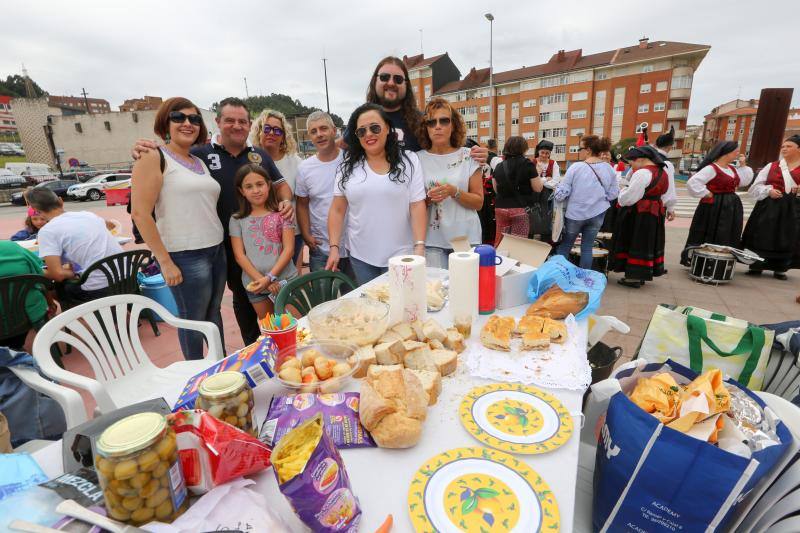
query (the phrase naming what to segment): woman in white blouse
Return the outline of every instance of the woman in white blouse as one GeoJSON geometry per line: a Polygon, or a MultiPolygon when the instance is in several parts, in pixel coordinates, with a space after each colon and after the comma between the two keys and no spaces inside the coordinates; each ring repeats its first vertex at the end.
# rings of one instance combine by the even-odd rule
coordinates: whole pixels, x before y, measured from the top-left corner
{"type": "Polygon", "coordinates": [[[737,141],[721,141],[710,150],[698,167],[698,172],[687,181],[687,188],[690,196],[701,199],[693,217],[686,243],[681,256],[681,265],[690,266],[688,250],[706,243],[740,248],[741,238],[743,223],[743,205],[736,192],[738,188],[748,186],[753,179],[753,170],[747,166],[744,155],[740,155],[737,141]],[[738,159],[739,164],[736,168],[731,164],[738,159]]]}

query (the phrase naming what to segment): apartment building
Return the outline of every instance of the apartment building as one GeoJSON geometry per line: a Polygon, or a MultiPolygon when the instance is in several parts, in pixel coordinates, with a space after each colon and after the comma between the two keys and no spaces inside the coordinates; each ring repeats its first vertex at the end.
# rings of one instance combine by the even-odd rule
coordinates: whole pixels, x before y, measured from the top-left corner
{"type": "Polygon", "coordinates": [[[142,98],[126,99],[119,107],[120,112],[133,111],[158,110],[163,100],[160,96],[148,96],[146,95],[142,98]]]}
{"type": "Polygon", "coordinates": [[[687,125],[682,151],[683,156],[696,157],[701,156],[703,152],[702,145],[702,137],[703,125],[687,125]]]}
{"type": "Polygon", "coordinates": [[[16,123],[13,116],[11,108],[11,97],[0,95],[0,133],[16,133],[17,131],[16,123]]]}
{"type": "Polygon", "coordinates": [[[60,96],[50,95],[48,98],[48,106],[53,107],[80,112],[99,113],[106,113],[111,111],[110,105],[108,101],[104,99],[69,96],[60,96]]]}
{"type": "MultiPolygon", "coordinates": [[[[713,108],[711,112],[704,117],[702,138],[704,152],[720,141],[737,141],[741,152],[748,153],[752,142],[752,138],[755,126],[759,100],[755,99],[744,100],[736,99],[713,108]]],[[[800,132],[800,109],[790,109],[784,134],[784,138],[800,132]]]]}
{"type": "MultiPolygon", "coordinates": [[[[461,111],[467,124],[468,137],[484,143],[494,134],[501,149],[508,136],[520,135],[528,139],[532,147],[540,140],[546,138],[555,144],[553,159],[562,163],[578,160],[580,136],[591,133],[610,137],[614,142],[635,136],[637,125],[647,121],[652,134],[657,135],[675,126],[677,143],[670,157],[680,157],[684,139],[694,73],[710,49],[708,45],[661,41],[652,42],[646,37],[636,45],[584,56],[582,49],[569,51],[559,50],[545,64],[493,73],[494,113],[490,110],[489,69],[472,68],[463,79],[450,81],[437,89],[431,84],[430,94],[447,98],[461,111]],[[490,116],[494,117],[495,124],[493,129],[490,116]]],[[[422,106],[428,97],[425,92],[416,90],[435,76],[436,62],[422,70],[407,63],[418,103],[422,106]]]]}

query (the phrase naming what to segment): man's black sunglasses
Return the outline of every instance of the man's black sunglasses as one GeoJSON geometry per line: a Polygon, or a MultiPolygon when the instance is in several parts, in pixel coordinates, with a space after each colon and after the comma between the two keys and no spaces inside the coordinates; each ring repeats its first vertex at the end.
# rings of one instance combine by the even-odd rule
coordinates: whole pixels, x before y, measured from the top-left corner
{"type": "Polygon", "coordinates": [[[203,123],[202,116],[198,114],[186,114],[182,112],[178,111],[173,111],[169,113],[169,120],[174,123],[181,124],[185,122],[188,119],[191,125],[199,126],[203,123]]]}
{"type": "Polygon", "coordinates": [[[381,82],[386,83],[391,79],[393,80],[396,85],[402,85],[406,80],[405,76],[394,74],[396,75],[392,75],[388,73],[381,73],[376,76],[381,82]]]}

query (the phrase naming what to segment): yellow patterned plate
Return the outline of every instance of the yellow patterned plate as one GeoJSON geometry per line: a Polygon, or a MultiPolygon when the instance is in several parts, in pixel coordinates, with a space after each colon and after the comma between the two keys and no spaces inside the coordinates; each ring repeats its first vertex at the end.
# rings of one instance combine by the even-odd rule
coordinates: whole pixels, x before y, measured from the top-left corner
{"type": "Polygon", "coordinates": [[[471,533],[496,532],[559,532],[559,511],[555,498],[546,482],[525,463],[508,454],[485,448],[457,448],[431,458],[414,476],[409,491],[408,502],[411,521],[417,532],[432,533],[467,532],[471,533]]]}
{"type": "Polygon", "coordinates": [[[560,401],[549,393],[532,386],[509,383],[499,383],[474,388],[463,398],[459,411],[460,418],[467,431],[484,444],[503,451],[522,454],[534,454],[545,453],[556,449],[567,442],[572,434],[573,428],[572,417],[560,401]]]}

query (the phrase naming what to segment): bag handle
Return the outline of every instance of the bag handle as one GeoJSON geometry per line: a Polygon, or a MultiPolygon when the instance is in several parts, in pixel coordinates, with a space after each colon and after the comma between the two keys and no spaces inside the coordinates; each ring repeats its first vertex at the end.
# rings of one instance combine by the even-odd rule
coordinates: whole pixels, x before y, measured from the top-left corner
{"type": "Polygon", "coordinates": [[[749,354],[744,366],[737,379],[742,385],[747,386],[757,366],[759,358],[765,342],[765,334],[762,328],[754,326],[749,326],[736,347],[729,352],[723,351],[708,337],[706,323],[702,318],[687,314],[687,330],[689,341],[690,368],[697,373],[702,373],[703,363],[701,340],[721,357],[749,354]]]}

